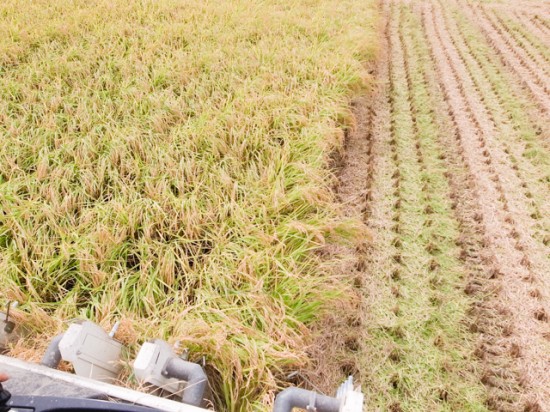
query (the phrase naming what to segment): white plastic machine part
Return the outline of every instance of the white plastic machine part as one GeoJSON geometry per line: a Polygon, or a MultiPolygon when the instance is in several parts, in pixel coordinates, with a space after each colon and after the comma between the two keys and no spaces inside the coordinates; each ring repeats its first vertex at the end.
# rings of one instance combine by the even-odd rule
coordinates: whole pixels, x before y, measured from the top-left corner
{"type": "Polygon", "coordinates": [[[72,364],[77,375],[94,379],[106,382],[110,382],[116,379],[121,369],[120,358],[121,357],[122,345],[111,337],[100,326],[88,321],[84,321],[70,325],[59,344],[59,348],[62,359],[72,364]]]}
{"type": "Polygon", "coordinates": [[[173,358],[177,357],[172,347],[167,342],[157,339],[143,344],[133,364],[134,373],[137,379],[143,383],[148,383],[174,394],[179,393],[183,390],[182,386],[183,382],[174,378],[168,378],[162,373],[168,361],[173,358]]]}
{"type": "Polygon", "coordinates": [[[102,393],[113,398],[123,400],[130,403],[149,407],[168,412],[204,412],[207,410],[200,408],[163,398],[103,382],[79,376],[40,365],[31,363],[0,355],[0,370],[4,365],[24,370],[30,374],[34,374],[38,379],[42,376],[48,377],[60,382],[65,382],[102,393]]]}
{"type": "Polygon", "coordinates": [[[339,412],[362,412],[363,410],[364,395],[361,393],[360,388],[354,389],[353,384],[353,378],[351,375],[340,387],[337,392],[337,398],[342,400],[342,404],[339,412]]]}

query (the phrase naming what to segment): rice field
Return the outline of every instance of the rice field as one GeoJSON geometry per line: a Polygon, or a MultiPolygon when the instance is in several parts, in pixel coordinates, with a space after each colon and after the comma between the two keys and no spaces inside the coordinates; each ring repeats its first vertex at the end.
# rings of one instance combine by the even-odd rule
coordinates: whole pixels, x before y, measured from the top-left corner
{"type": "Polygon", "coordinates": [[[370,247],[341,253],[353,262],[350,272],[363,281],[358,284],[363,295],[360,345],[362,362],[357,369],[366,395],[365,410],[404,411],[550,411],[550,321],[549,177],[550,81],[548,67],[549,1],[407,0],[381,0],[381,51],[375,71],[376,89],[357,106],[358,128],[350,136],[339,192],[350,216],[362,218],[374,237],[370,247]]]}
{"type": "Polygon", "coordinates": [[[5,0],[0,5],[0,305],[14,299],[22,304],[16,314],[28,333],[10,349],[12,356],[37,361],[51,338],[75,318],[87,318],[107,328],[122,321],[116,337],[128,347],[119,384],[138,388],[129,365],[142,341],[160,337],[189,350],[189,360],[206,363],[213,409],[221,411],[269,410],[278,391],[291,384],[330,394],[348,374],[363,386],[366,410],[400,411],[541,411],[550,409],[550,154],[550,4],[548,0],[248,0],[209,1],[189,0],[35,0],[27,3],[5,0]]]}
{"type": "MultiPolygon", "coordinates": [[[[332,188],[336,181],[331,168],[334,154],[342,151],[345,131],[354,125],[348,102],[368,85],[367,65],[377,53],[377,11],[373,1],[279,0],[232,0],[217,2],[193,0],[129,1],[37,0],[26,2],[7,0],[0,3],[0,301],[19,300],[18,317],[30,333],[12,348],[12,355],[37,361],[49,339],[75,318],[88,318],[108,328],[120,319],[122,325],[116,337],[128,346],[127,358],[131,360],[138,344],[149,338],[163,338],[190,349],[190,360],[205,359],[216,410],[241,411],[266,409],[290,372],[309,368],[320,361],[311,355],[315,346],[314,325],[353,294],[347,274],[335,275],[314,251],[327,243],[356,238],[363,226],[343,215],[332,188]]],[[[132,386],[134,382],[128,367],[120,383],[132,386]]]]}

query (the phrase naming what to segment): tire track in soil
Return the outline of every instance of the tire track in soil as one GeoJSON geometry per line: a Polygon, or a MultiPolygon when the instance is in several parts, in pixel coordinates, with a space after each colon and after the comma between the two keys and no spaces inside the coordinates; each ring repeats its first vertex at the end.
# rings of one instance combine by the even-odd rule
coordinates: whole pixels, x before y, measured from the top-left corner
{"type": "MultiPolygon", "coordinates": [[[[356,347],[351,350],[361,353],[361,369],[357,371],[365,388],[376,386],[374,378],[378,371],[363,366],[366,355],[371,358],[368,331],[369,325],[379,321],[391,308],[385,303],[392,300],[391,288],[387,285],[388,277],[370,276],[369,267],[378,267],[383,274],[393,272],[393,222],[391,213],[394,201],[387,193],[393,192],[392,182],[389,178],[395,170],[395,164],[391,157],[379,155],[391,152],[390,137],[390,100],[387,91],[389,86],[388,35],[390,28],[389,5],[381,0],[380,5],[381,12],[380,31],[380,48],[376,66],[371,69],[374,83],[370,93],[353,101],[352,106],[356,124],[352,131],[346,135],[345,152],[341,160],[336,193],[343,207],[343,212],[347,217],[365,222],[377,222],[369,227],[373,240],[361,242],[355,246],[332,246],[328,253],[341,259],[344,263],[337,271],[343,273],[350,273],[355,279],[355,286],[363,297],[360,308],[354,327],[361,330],[361,336],[356,347]]],[[[386,360],[389,356],[389,352],[379,354],[386,360]]]]}
{"type": "Polygon", "coordinates": [[[517,76],[520,81],[527,87],[546,115],[550,114],[550,88],[548,83],[548,79],[541,75],[539,67],[534,66],[529,60],[525,58],[524,53],[518,50],[502,31],[498,31],[488,17],[484,7],[478,4],[472,5],[466,0],[457,0],[461,7],[471,21],[476,23],[498,55],[500,56],[504,65],[517,76]]]}

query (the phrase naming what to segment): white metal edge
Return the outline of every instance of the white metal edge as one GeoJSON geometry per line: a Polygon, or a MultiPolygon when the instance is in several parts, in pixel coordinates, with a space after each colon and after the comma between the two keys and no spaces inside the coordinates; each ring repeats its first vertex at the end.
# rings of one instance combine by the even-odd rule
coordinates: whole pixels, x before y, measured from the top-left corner
{"type": "Polygon", "coordinates": [[[130,389],[113,385],[53,369],[40,365],[23,361],[5,356],[0,355],[0,370],[2,364],[18,368],[34,373],[76,385],[85,388],[103,393],[108,396],[120,399],[132,403],[162,410],[168,412],[203,412],[207,410],[204,409],[155,396],[130,389]]]}

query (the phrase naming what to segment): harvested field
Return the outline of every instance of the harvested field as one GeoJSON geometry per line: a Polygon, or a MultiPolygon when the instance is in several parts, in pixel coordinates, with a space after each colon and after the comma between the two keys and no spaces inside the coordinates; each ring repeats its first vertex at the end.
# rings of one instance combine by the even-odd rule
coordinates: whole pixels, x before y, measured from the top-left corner
{"type": "Polygon", "coordinates": [[[349,270],[361,279],[363,324],[361,377],[367,396],[367,410],[468,410],[537,411],[550,410],[550,149],[549,2],[540,1],[500,1],[434,0],[428,1],[382,0],[382,53],[376,68],[377,88],[370,99],[358,100],[356,109],[359,125],[347,141],[347,154],[340,177],[339,195],[350,217],[362,218],[374,234],[371,246],[358,250],[347,249],[338,251],[350,263],[349,270]]]}

